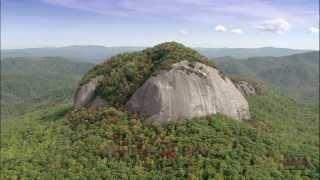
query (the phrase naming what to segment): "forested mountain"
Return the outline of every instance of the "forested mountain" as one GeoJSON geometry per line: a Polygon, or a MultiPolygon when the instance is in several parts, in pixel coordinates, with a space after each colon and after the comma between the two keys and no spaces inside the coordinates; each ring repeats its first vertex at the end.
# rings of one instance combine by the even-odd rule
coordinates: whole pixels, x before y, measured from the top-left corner
{"type": "MultiPolygon", "coordinates": [[[[36,58],[22,57],[16,57],[14,58],[3,58],[1,62],[2,67],[1,96],[2,118],[4,118],[9,114],[13,114],[25,112],[25,109],[33,108],[35,105],[44,104],[53,100],[69,98],[79,79],[93,64],[83,63],[79,63],[59,57],[40,57],[36,58]]],[[[285,95],[294,97],[300,101],[310,103],[314,103],[318,99],[319,75],[319,51],[310,52],[281,57],[255,57],[244,59],[237,59],[230,57],[213,58],[216,65],[226,73],[230,75],[240,76],[251,79],[261,80],[269,83],[279,90],[285,95]]]]}
{"type": "Polygon", "coordinates": [[[62,101],[69,100],[72,96],[73,91],[76,86],[78,81],[83,73],[84,73],[93,65],[86,63],[78,63],[70,61],[64,58],[54,57],[46,57],[38,60],[34,60],[29,58],[8,58],[2,59],[1,64],[1,119],[7,118],[10,115],[16,115],[36,108],[40,108],[41,105],[46,105],[49,103],[54,103],[57,101],[62,101]]]}
{"type": "MultiPolygon", "coordinates": [[[[74,90],[80,79],[94,64],[72,62],[64,58],[48,57],[35,60],[27,58],[2,59],[1,110],[8,121],[1,121],[1,179],[178,179],[284,179],[319,179],[319,106],[302,104],[282,95],[267,86],[255,87],[258,91],[254,95],[246,96],[251,116],[250,120],[238,121],[221,114],[209,115],[178,122],[172,121],[167,124],[145,124],[145,118],[134,113],[130,113],[119,106],[131,89],[135,89],[142,85],[139,78],[156,75],[144,70],[149,67],[150,71],[156,69],[167,70],[172,63],[186,60],[193,61],[201,57],[192,50],[173,43],[164,47],[160,46],[154,49],[146,49],[144,53],[124,54],[115,57],[109,61],[94,68],[82,79],[81,83],[86,83],[89,77],[100,75],[106,76],[100,89],[113,105],[97,108],[88,108],[74,109],[70,101],[74,90]],[[25,111],[24,115],[17,117],[11,116],[25,111]]],[[[309,83],[314,82],[313,75],[318,69],[314,67],[317,63],[318,52],[308,53],[279,58],[266,57],[262,58],[250,58],[246,60],[235,60],[231,58],[216,59],[216,64],[230,74],[243,75],[251,78],[260,77],[264,74],[273,74],[274,85],[283,76],[287,78],[283,83],[299,79],[298,83],[303,83],[303,79],[309,83]],[[294,75],[293,79],[286,74],[294,75]]],[[[288,83],[291,87],[300,85],[288,83]]],[[[209,65],[215,67],[212,63],[204,61],[209,65]]]]}
{"type": "Polygon", "coordinates": [[[214,58],[213,60],[219,68],[229,75],[239,76],[251,79],[263,80],[281,91],[284,95],[294,97],[303,102],[314,103],[318,103],[319,91],[319,51],[314,51],[305,53],[304,53],[281,57],[254,57],[246,59],[236,59],[229,57],[214,58]]]}
{"type": "Polygon", "coordinates": [[[249,102],[253,120],[246,122],[239,122],[221,115],[209,116],[180,123],[173,123],[163,126],[154,126],[143,124],[139,118],[113,108],[100,109],[99,111],[85,110],[76,115],[77,113],[70,114],[72,109],[70,105],[47,106],[37,111],[9,121],[1,122],[1,179],[17,179],[23,177],[30,179],[127,179],[159,179],[164,178],[173,179],[178,177],[182,179],[192,178],[209,179],[237,178],[268,179],[319,179],[319,107],[302,105],[271,91],[267,91],[264,95],[250,97],[249,102]]]}
{"type": "MultiPolygon", "coordinates": [[[[2,110],[2,118],[4,118],[9,114],[21,113],[35,105],[44,104],[52,100],[69,98],[80,77],[94,64],[83,63],[79,63],[59,57],[40,57],[36,58],[22,57],[16,57],[14,58],[3,58],[1,62],[2,68],[1,94],[2,98],[1,104],[2,110]]],[[[269,83],[279,90],[285,95],[294,97],[300,101],[310,103],[314,103],[318,99],[319,73],[319,51],[310,52],[281,57],[255,57],[244,59],[237,59],[230,57],[213,58],[216,65],[226,73],[230,75],[240,76],[251,79],[261,80],[269,83]]]]}
{"type": "Polygon", "coordinates": [[[320,180],[320,109],[319,0],[132,0],[0,0],[0,64],[0,180],[320,180]]]}

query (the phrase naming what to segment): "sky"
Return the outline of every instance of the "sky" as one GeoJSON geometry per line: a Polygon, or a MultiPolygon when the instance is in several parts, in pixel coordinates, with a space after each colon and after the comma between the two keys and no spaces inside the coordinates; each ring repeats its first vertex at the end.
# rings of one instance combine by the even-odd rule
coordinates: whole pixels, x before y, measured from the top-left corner
{"type": "Polygon", "coordinates": [[[182,0],[1,0],[1,49],[56,47],[72,45],[132,46],[151,46],[168,41],[177,41],[193,47],[227,48],[251,48],[271,46],[276,47],[300,49],[319,49],[319,0],[313,0],[182,0]]]}

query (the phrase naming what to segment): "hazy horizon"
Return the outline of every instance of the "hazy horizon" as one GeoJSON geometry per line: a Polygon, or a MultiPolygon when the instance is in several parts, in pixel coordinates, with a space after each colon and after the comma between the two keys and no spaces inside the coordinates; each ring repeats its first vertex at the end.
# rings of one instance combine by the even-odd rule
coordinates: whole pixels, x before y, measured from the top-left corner
{"type": "MultiPolygon", "coordinates": [[[[14,50],[33,49],[38,49],[55,48],[59,48],[78,47],[93,47],[112,48],[145,48],[152,47],[157,44],[152,45],[148,46],[131,46],[123,45],[115,46],[97,45],[91,44],[93,45],[88,45],[82,44],[76,45],[70,44],[72,45],[54,46],[44,46],[34,47],[16,48],[1,48],[1,50],[14,50]]],[[[191,48],[208,49],[253,49],[268,48],[283,49],[302,50],[319,51],[319,47],[318,49],[299,48],[281,47],[268,46],[254,47],[217,47],[191,46],[191,48]]]]}
{"type": "Polygon", "coordinates": [[[242,1],[230,0],[221,1],[205,0],[165,0],[161,1],[151,0],[138,0],[133,2],[126,0],[111,0],[107,1],[99,0],[90,1],[76,0],[1,0],[1,48],[6,49],[37,48],[44,47],[58,47],[72,45],[99,45],[117,47],[122,46],[137,47],[149,47],[166,41],[176,41],[192,47],[223,48],[244,48],[275,47],[297,49],[306,49],[319,50],[319,2],[315,0],[285,0],[281,1],[269,0],[246,0],[242,1]]]}

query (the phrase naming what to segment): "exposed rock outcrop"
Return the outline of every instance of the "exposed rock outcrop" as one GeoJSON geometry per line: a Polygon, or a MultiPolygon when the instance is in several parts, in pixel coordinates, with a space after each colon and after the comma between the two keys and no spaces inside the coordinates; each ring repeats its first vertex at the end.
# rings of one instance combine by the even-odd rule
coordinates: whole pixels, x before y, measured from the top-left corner
{"type": "Polygon", "coordinates": [[[127,103],[126,106],[130,112],[138,113],[143,116],[144,116],[150,121],[156,120],[162,122],[179,119],[198,117],[219,113],[223,114],[238,120],[245,120],[250,118],[248,103],[244,97],[229,78],[224,76],[217,69],[198,62],[183,61],[172,65],[171,70],[162,70],[149,78],[133,95],[127,103]]]}
{"type": "Polygon", "coordinates": [[[255,89],[245,82],[234,82],[221,72],[215,68],[215,66],[199,53],[178,43],[170,42],[158,45],[152,48],[146,49],[140,52],[120,54],[111,58],[104,63],[98,65],[88,72],[83,78],[75,96],[74,103],[75,108],[86,107],[101,107],[106,106],[125,107],[130,112],[139,114],[145,117],[146,121],[151,122],[156,121],[161,123],[173,120],[186,119],[205,116],[220,113],[238,120],[246,120],[250,119],[250,114],[248,104],[244,96],[256,93],[255,89]]]}
{"type": "Polygon", "coordinates": [[[107,105],[106,101],[101,98],[102,97],[96,96],[95,92],[99,82],[102,80],[103,80],[103,76],[101,75],[92,79],[84,85],[80,86],[75,95],[74,100],[74,106],[77,110],[78,109],[82,107],[89,107],[87,106],[94,107],[99,107],[107,105]]]}
{"type": "Polygon", "coordinates": [[[244,96],[249,96],[258,94],[257,93],[255,87],[248,82],[246,81],[241,81],[243,80],[235,82],[235,84],[238,89],[244,96]]]}

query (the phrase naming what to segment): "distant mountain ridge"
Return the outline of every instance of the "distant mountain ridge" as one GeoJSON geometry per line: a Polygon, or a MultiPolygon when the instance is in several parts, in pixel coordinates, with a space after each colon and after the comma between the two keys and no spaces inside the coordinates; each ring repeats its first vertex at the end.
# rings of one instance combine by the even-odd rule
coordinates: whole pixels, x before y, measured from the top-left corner
{"type": "Polygon", "coordinates": [[[19,49],[5,50],[1,50],[1,58],[24,57],[34,58],[49,57],[61,57],[77,61],[95,63],[103,61],[112,56],[119,53],[136,51],[142,49],[138,47],[114,47],[94,46],[69,46],[65,47],[58,47],[36,48],[19,49]]]}
{"type": "Polygon", "coordinates": [[[277,57],[286,56],[294,54],[308,52],[313,50],[301,50],[285,48],[266,47],[262,47],[260,48],[199,48],[200,53],[201,53],[208,57],[209,58],[221,57],[225,56],[229,56],[237,59],[241,59],[253,57],[259,57],[268,56],[277,57]]]}
{"type": "Polygon", "coordinates": [[[319,51],[313,51],[309,52],[287,56],[279,57],[253,57],[245,59],[237,59],[230,57],[226,57],[214,58],[213,60],[217,66],[227,74],[230,75],[245,77],[245,78],[261,80],[271,84],[278,89],[284,94],[295,98],[304,102],[314,102],[318,103],[319,93],[319,51]]]}
{"type": "Polygon", "coordinates": [[[58,101],[67,101],[71,99],[74,90],[81,75],[87,71],[94,64],[73,62],[61,57],[52,57],[40,58],[36,60],[25,57],[26,58],[6,58],[1,60],[1,119],[5,119],[11,116],[18,115],[58,101]]]}
{"type": "MultiPolygon", "coordinates": [[[[120,53],[127,52],[140,51],[146,47],[115,47],[93,46],[68,46],[66,47],[58,47],[36,48],[19,49],[3,50],[1,52],[1,58],[14,57],[32,57],[34,58],[48,56],[52,56],[63,57],[69,59],[78,61],[94,63],[98,63],[103,61],[115,55],[120,53]]],[[[284,56],[290,55],[298,53],[303,53],[311,50],[301,50],[282,48],[265,47],[261,48],[193,48],[209,58],[228,56],[239,59],[244,58],[262,56],[271,56],[275,57],[284,56]]]]}

